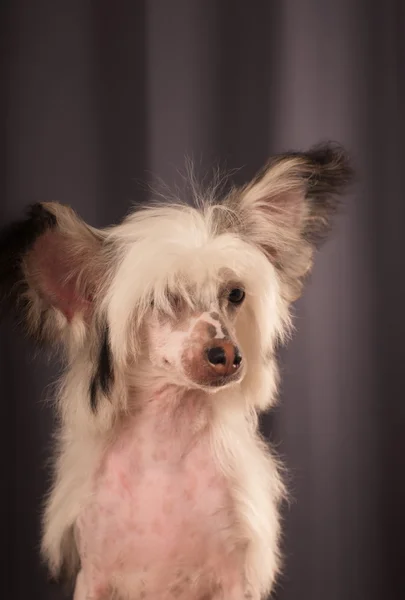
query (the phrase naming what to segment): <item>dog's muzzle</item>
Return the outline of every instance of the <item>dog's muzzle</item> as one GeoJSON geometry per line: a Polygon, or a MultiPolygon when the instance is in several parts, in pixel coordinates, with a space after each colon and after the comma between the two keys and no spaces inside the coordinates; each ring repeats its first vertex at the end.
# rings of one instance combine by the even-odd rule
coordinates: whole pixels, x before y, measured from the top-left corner
{"type": "Polygon", "coordinates": [[[215,339],[195,353],[188,354],[184,364],[187,375],[197,384],[209,387],[219,387],[240,379],[242,362],[242,355],[237,347],[227,340],[223,340],[215,339]]]}

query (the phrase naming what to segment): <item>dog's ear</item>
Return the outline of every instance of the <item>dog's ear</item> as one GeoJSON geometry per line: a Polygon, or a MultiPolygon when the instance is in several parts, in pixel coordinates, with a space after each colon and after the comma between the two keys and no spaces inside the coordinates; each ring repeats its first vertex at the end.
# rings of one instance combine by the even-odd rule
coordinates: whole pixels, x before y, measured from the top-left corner
{"type": "Polygon", "coordinates": [[[101,281],[103,272],[100,254],[102,243],[102,233],[88,226],[68,207],[55,203],[43,203],[31,206],[25,219],[10,225],[0,235],[0,303],[2,310],[10,309],[38,341],[61,341],[72,324],[80,324],[81,332],[92,317],[95,297],[101,281]]]}
{"type": "Polygon", "coordinates": [[[303,277],[311,270],[314,249],[321,243],[330,229],[331,219],[338,205],[338,199],[352,179],[352,169],[346,152],[339,145],[325,144],[314,147],[307,152],[292,152],[275,156],[261,173],[248,185],[229,197],[228,206],[236,213],[239,233],[262,250],[276,267],[287,284],[289,300],[294,300],[300,295],[303,277]]]}

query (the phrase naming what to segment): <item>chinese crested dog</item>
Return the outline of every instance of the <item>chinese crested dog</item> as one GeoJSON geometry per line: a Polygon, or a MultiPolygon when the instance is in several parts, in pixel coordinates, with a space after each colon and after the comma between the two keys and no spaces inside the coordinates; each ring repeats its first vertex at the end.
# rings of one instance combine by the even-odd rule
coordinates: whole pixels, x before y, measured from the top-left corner
{"type": "Polygon", "coordinates": [[[338,146],[327,144],[304,151],[275,156],[253,181],[218,198],[214,189],[194,194],[193,205],[181,201],[152,204],[134,211],[119,224],[103,230],[86,225],[71,209],[54,202],[32,205],[25,220],[9,226],[1,238],[0,284],[2,304],[14,310],[32,338],[62,351],[65,367],[55,402],[58,417],[53,484],[44,509],[42,551],[53,576],[68,575],[74,586],[74,600],[260,600],[270,592],[279,569],[279,505],[285,494],[278,464],[258,432],[258,415],[274,403],[278,379],[274,348],[290,332],[290,305],[300,294],[305,277],[311,269],[315,249],[328,230],[337,199],[352,177],[346,153],[338,146]]]}

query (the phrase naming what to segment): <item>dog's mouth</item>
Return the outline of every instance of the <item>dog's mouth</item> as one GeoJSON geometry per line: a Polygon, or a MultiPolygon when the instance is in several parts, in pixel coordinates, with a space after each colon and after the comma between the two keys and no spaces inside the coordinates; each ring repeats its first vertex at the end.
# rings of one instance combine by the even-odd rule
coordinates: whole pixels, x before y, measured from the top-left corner
{"type": "Polygon", "coordinates": [[[171,381],[172,384],[191,389],[197,389],[209,393],[213,393],[231,386],[240,384],[244,378],[246,370],[244,367],[240,369],[231,375],[213,378],[201,376],[197,378],[195,372],[191,373],[188,369],[183,372],[183,374],[178,373],[175,367],[168,361],[167,361],[162,372],[162,377],[171,381]],[[176,371],[178,376],[176,377],[176,371]]]}
{"type": "Polygon", "coordinates": [[[236,385],[241,383],[245,375],[245,368],[241,368],[231,375],[213,378],[211,377],[196,377],[189,373],[185,375],[192,385],[209,393],[214,393],[222,389],[236,385]]]}
{"type": "Polygon", "coordinates": [[[235,383],[239,383],[241,382],[243,378],[243,374],[239,371],[234,374],[230,376],[224,377],[222,377],[213,381],[211,381],[205,384],[206,385],[211,388],[219,388],[235,383]]]}

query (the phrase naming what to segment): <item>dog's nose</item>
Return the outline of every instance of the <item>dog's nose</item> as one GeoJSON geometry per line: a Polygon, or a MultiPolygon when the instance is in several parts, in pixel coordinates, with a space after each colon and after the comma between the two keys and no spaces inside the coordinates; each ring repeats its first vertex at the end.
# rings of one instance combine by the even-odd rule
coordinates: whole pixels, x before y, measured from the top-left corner
{"type": "Polygon", "coordinates": [[[207,357],[212,370],[214,370],[217,375],[224,377],[228,376],[236,372],[242,361],[242,357],[238,348],[229,342],[224,341],[207,350],[207,357]]]}

